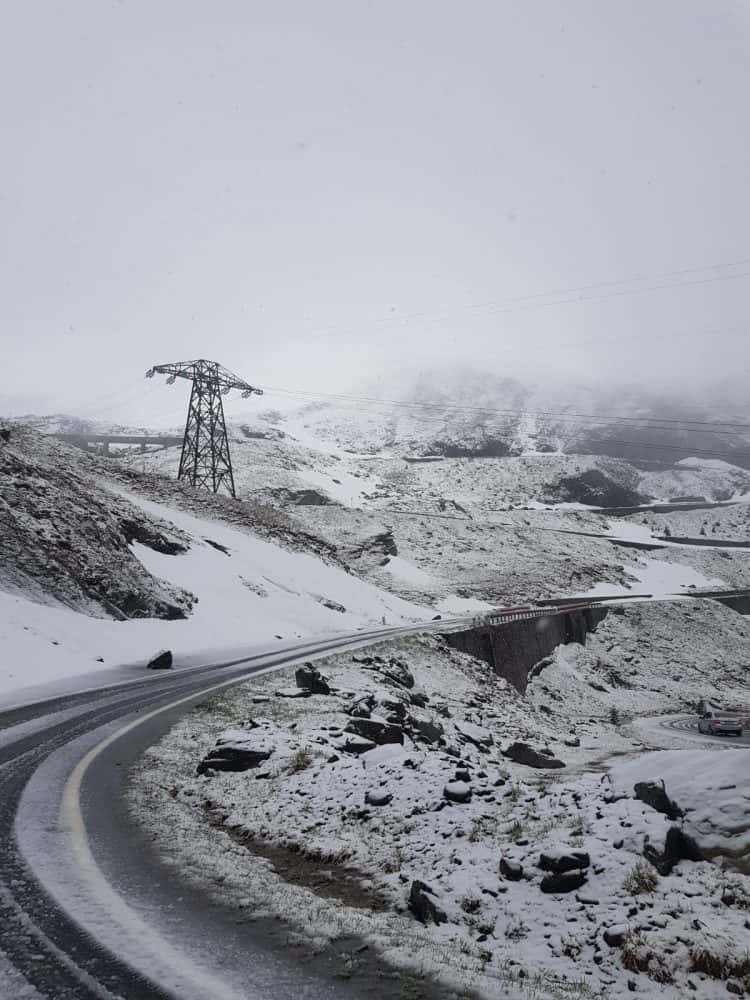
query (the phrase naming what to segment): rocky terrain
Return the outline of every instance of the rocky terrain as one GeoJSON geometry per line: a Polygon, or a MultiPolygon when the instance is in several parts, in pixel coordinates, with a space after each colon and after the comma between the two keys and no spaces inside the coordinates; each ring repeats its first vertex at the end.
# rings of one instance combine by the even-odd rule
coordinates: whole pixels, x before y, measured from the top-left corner
{"type": "MultiPolygon", "coordinates": [[[[130,804],[176,867],[236,905],[283,918],[299,947],[324,950],[346,935],[358,935],[403,970],[415,998],[437,996],[425,976],[472,996],[547,997],[628,995],[718,998],[750,988],[746,951],[750,897],[750,790],[746,749],[723,749],[698,737],[682,737],[694,750],[643,754],[660,743],[658,728],[645,737],[638,723],[653,713],[693,710],[699,701],[741,702],[747,695],[750,629],[739,615],[709,601],[613,608],[583,646],[567,644],[534,668],[525,697],[481,662],[451,648],[438,638],[414,638],[334,657],[252,682],[201,705],[145,756],[134,775],[130,804]],[[704,772],[699,789],[688,776],[704,772]]],[[[354,953],[347,960],[346,976],[369,975],[368,963],[354,953]]]]}
{"type": "Polygon", "coordinates": [[[172,587],[148,572],[131,550],[135,542],[157,552],[175,555],[187,551],[186,537],[170,523],[146,515],[122,497],[116,497],[94,482],[93,461],[82,452],[15,425],[0,438],[0,588],[23,594],[43,603],[55,603],[101,617],[184,619],[190,612],[194,596],[184,589],[172,587]]]}

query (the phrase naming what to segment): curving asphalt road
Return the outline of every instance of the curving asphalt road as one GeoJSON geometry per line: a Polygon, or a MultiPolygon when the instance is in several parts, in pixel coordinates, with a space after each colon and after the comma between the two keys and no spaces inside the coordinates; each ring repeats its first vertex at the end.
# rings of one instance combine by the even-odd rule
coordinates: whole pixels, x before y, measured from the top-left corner
{"type": "Polygon", "coordinates": [[[164,1000],[168,997],[202,1000],[273,998],[302,1000],[363,996],[361,989],[336,978],[320,962],[293,963],[277,928],[257,922],[242,922],[203,895],[179,882],[127,816],[122,794],[129,765],[206,693],[260,672],[343,649],[355,648],[391,637],[445,627],[459,620],[444,620],[440,623],[339,634],[213,666],[149,674],[138,681],[57,697],[0,713],[0,999],[47,997],[51,1000],[164,1000]]]}

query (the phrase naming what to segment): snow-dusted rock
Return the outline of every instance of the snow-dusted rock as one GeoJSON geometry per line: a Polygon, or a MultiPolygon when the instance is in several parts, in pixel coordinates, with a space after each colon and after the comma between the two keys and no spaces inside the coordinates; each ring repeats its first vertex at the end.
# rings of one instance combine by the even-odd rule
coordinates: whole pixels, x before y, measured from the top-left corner
{"type": "Polygon", "coordinates": [[[603,938],[606,944],[613,948],[617,948],[621,946],[628,931],[628,924],[616,924],[604,929],[603,938]]]}
{"type": "Polygon", "coordinates": [[[499,870],[501,875],[507,880],[512,881],[520,881],[523,876],[523,866],[522,864],[503,857],[500,862],[499,870]]]}
{"type": "Polygon", "coordinates": [[[347,753],[362,754],[374,749],[377,745],[373,740],[353,734],[345,739],[338,747],[347,753]]]}
{"type": "Polygon", "coordinates": [[[573,891],[581,887],[586,881],[586,872],[580,869],[559,872],[555,872],[548,874],[541,880],[540,887],[542,892],[550,894],[565,893],[573,891]]]}
{"type": "Polygon", "coordinates": [[[509,746],[506,750],[502,751],[503,756],[517,763],[532,767],[543,769],[556,769],[565,767],[565,763],[557,759],[535,750],[530,746],[523,742],[516,741],[509,746]]]}
{"type": "Polygon", "coordinates": [[[472,790],[471,785],[463,781],[453,781],[445,785],[443,792],[444,798],[448,801],[461,804],[470,802],[472,797],[472,790]]]}
{"type": "Polygon", "coordinates": [[[433,898],[435,894],[431,888],[420,880],[413,880],[410,890],[408,904],[410,910],[419,921],[426,925],[431,923],[439,924],[447,921],[447,915],[437,904],[433,898]]]}
{"type": "Polygon", "coordinates": [[[456,720],[455,725],[455,729],[463,739],[480,747],[488,747],[492,745],[494,741],[491,733],[486,729],[477,725],[464,720],[456,720]]]}
{"type": "Polygon", "coordinates": [[[173,655],[171,650],[166,649],[161,651],[152,657],[147,664],[147,668],[155,670],[171,669],[173,664],[173,655]]]}
{"type": "Polygon", "coordinates": [[[577,869],[584,869],[590,867],[590,856],[586,851],[562,849],[560,850],[548,850],[541,853],[537,867],[549,872],[560,873],[577,869]]]}
{"type": "Polygon", "coordinates": [[[277,689],[275,693],[277,697],[286,698],[304,698],[309,697],[311,692],[309,690],[298,687],[288,687],[277,689]]]}
{"type": "Polygon", "coordinates": [[[393,800],[393,794],[384,789],[368,789],[365,794],[365,802],[366,804],[378,807],[387,805],[393,800]]]}
{"type": "Polygon", "coordinates": [[[380,745],[388,743],[403,743],[404,735],[402,726],[373,718],[351,718],[346,727],[346,731],[357,735],[380,745]]]}
{"type": "Polygon", "coordinates": [[[319,671],[313,664],[308,662],[296,669],[295,674],[295,679],[297,687],[306,692],[313,694],[321,694],[326,695],[330,694],[330,688],[326,680],[319,671]]]}
{"type": "Polygon", "coordinates": [[[635,797],[641,801],[667,816],[671,820],[676,820],[684,814],[682,810],[667,794],[663,779],[661,782],[653,781],[636,782],[634,786],[635,797]]]}
{"type": "Polygon", "coordinates": [[[197,774],[204,774],[210,770],[217,771],[243,772],[254,768],[270,758],[274,750],[274,744],[264,729],[258,729],[251,732],[239,731],[228,731],[219,738],[215,747],[209,751],[197,767],[197,774]]]}

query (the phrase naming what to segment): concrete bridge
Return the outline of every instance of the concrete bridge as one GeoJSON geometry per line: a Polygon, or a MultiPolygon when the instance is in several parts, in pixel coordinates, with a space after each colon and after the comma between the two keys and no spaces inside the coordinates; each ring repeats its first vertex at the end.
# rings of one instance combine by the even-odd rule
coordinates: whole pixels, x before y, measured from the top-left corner
{"type": "Polygon", "coordinates": [[[141,435],[84,433],[59,433],[52,436],[87,451],[102,453],[106,455],[110,454],[110,444],[120,444],[139,445],[141,453],[145,453],[149,446],[162,448],[180,446],[183,440],[182,436],[152,435],[154,436],[141,435]]]}

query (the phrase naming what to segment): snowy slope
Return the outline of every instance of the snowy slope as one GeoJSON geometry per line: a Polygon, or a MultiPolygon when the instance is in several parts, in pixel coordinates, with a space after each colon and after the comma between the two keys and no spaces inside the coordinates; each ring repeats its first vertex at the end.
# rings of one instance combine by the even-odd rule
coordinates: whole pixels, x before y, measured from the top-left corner
{"type": "Polygon", "coordinates": [[[179,622],[150,619],[119,621],[97,619],[66,609],[41,605],[17,594],[0,593],[0,691],[89,672],[101,666],[143,662],[159,648],[171,648],[178,659],[189,656],[207,660],[226,651],[284,638],[347,630],[370,623],[414,621],[429,615],[428,611],[395,597],[313,556],[291,551],[215,521],[207,521],[134,496],[129,501],[149,516],[171,524],[189,544],[187,551],[174,555],[158,553],[136,542],[131,546],[133,555],[150,574],[176,588],[187,588],[197,598],[191,616],[179,622]]]}

